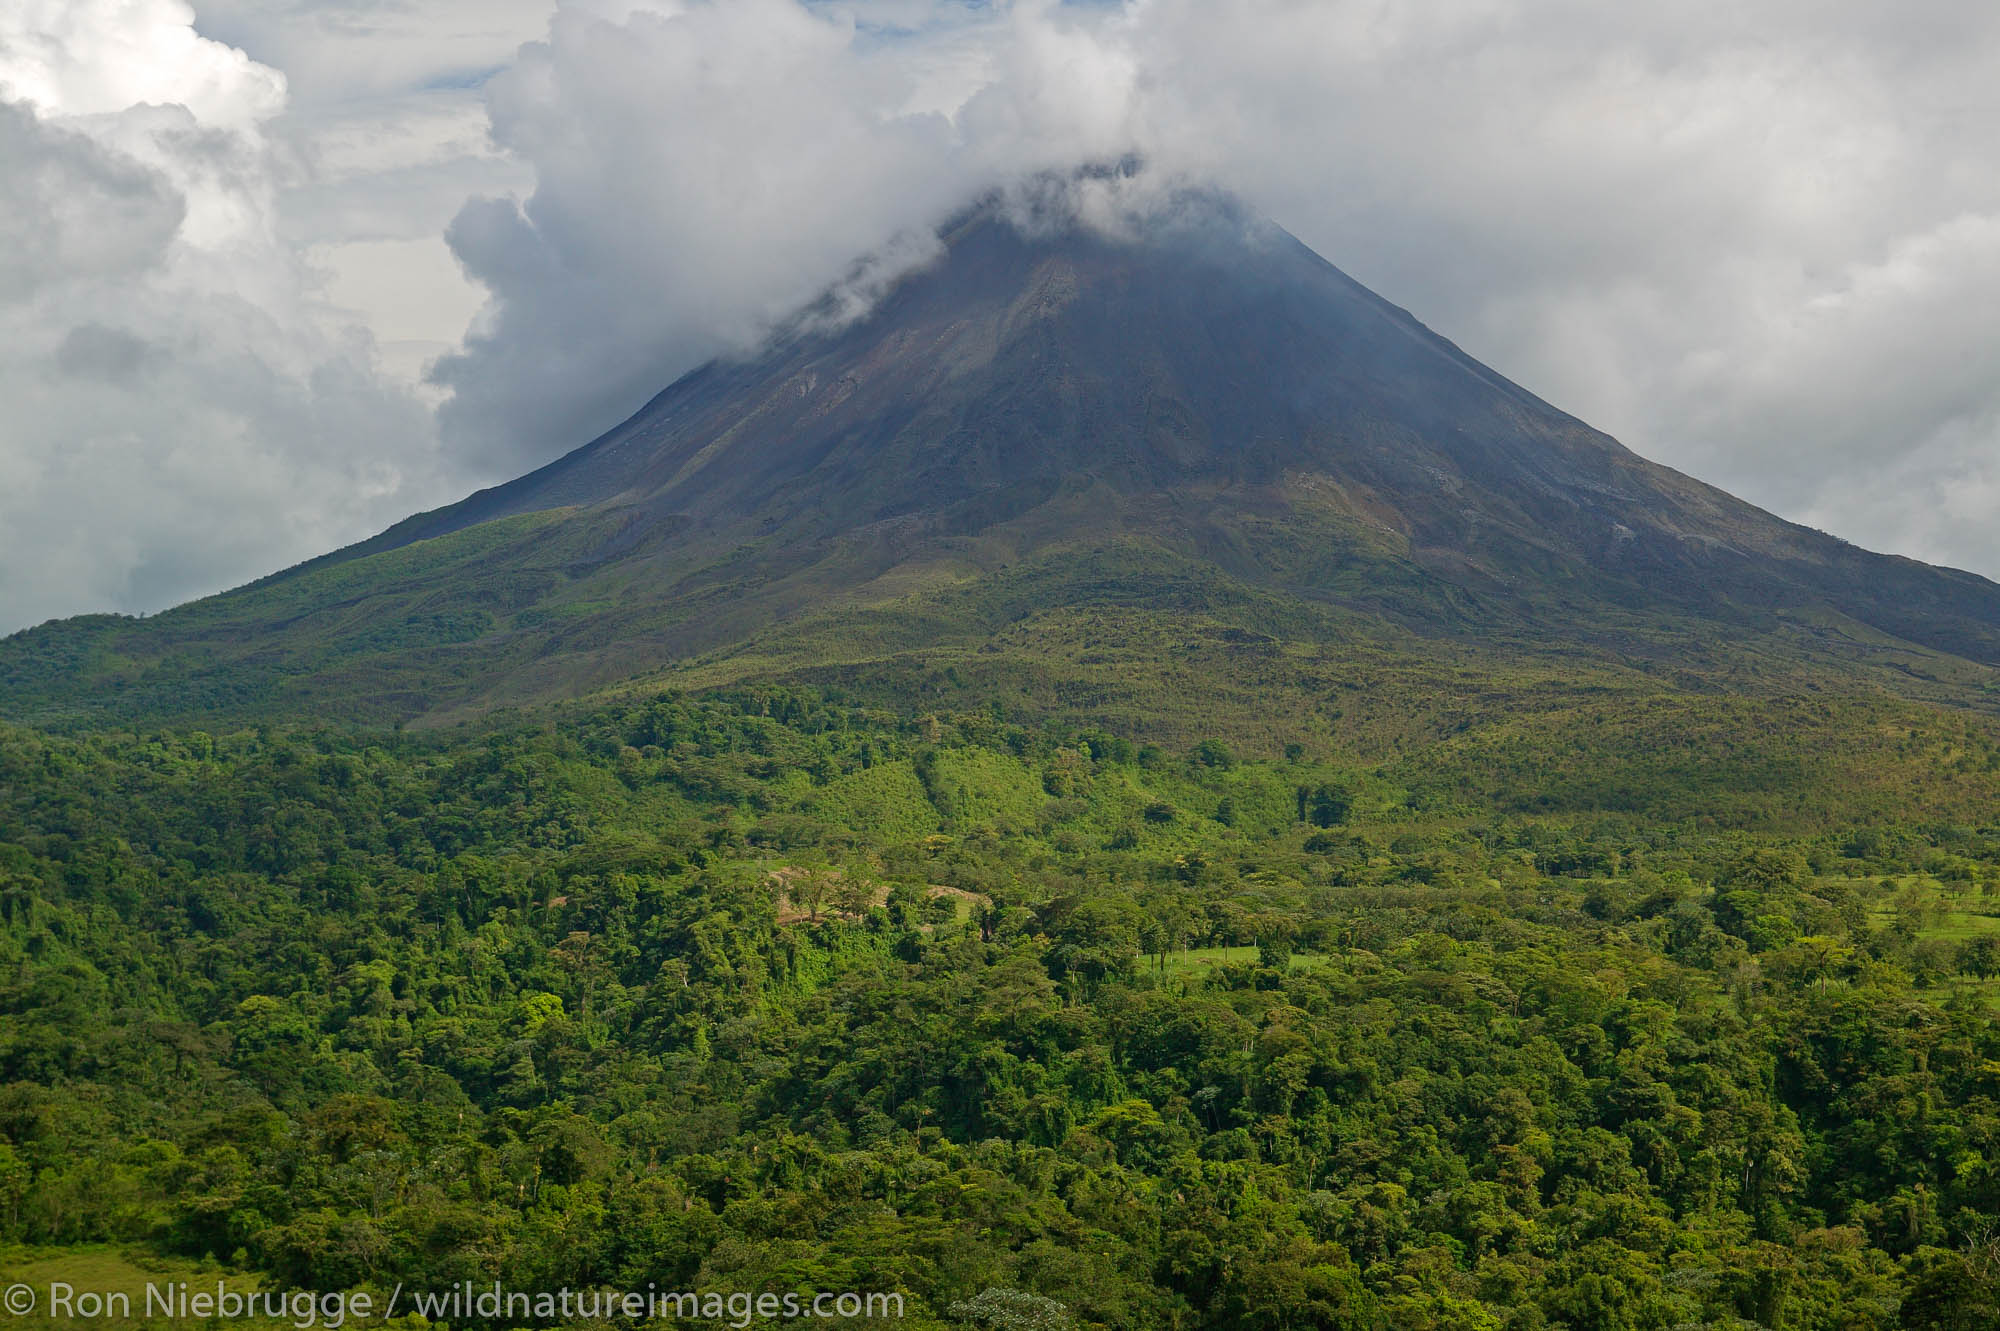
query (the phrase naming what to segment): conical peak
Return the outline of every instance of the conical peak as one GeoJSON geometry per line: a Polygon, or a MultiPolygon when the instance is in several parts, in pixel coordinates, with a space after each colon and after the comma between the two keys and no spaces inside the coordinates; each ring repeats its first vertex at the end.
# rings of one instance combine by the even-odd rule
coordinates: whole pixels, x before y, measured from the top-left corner
{"type": "Polygon", "coordinates": [[[1630,455],[1487,370],[1223,192],[1191,188],[1092,194],[1098,182],[1066,180],[1044,189],[993,196],[951,220],[933,257],[899,278],[857,318],[804,317],[754,356],[704,367],[668,388],[625,424],[540,472],[484,496],[448,523],[577,504],[623,504],[697,528],[752,521],[768,529],[829,531],[891,515],[933,511],[948,526],[955,506],[1006,492],[1005,508],[1084,477],[1132,491],[1199,482],[1275,484],[1292,471],[1346,478],[1374,489],[1436,491],[1434,473],[1515,490],[1525,470],[1538,493],[1558,474],[1601,490],[1630,455]]]}
{"type": "Polygon", "coordinates": [[[753,638],[804,617],[895,604],[876,628],[923,649],[936,588],[961,587],[981,626],[1073,601],[1146,607],[1253,595],[1307,624],[1330,606],[1457,634],[1487,628],[1567,640],[1592,623],[1611,635],[1660,608],[1734,632],[1769,608],[1801,607],[1977,661],[2000,663],[2000,589],[1977,578],[1858,552],[1640,458],[1488,369],[1231,198],[1207,189],[1154,189],[1117,174],[984,201],[946,225],[927,255],[845,317],[802,318],[758,352],[688,373],[614,430],[539,471],[145,631],[236,623],[246,662],[264,659],[255,628],[271,604],[325,606],[286,623],[349,623],[356,653],[385,636],[349,593],[358,585],[399,617],[445,603],[491,605],[496,625],[476,649],[506,664],[521,696],[540,696],[546,660],[566,658],[598,680],[753,638]],[[436,537],[432,549],[376,563],[367,557],[436,537]]]}
{"type": "MultiPolygon", "coordinates": [[[[1140,190],[1114,178],[1092,213],[1091,182],[1046,191],[1030,203],[998,195],[952,220],[929,260],[898,278],[857,318],[803,324],[748,358],[710,364],[674,383],[622,425],[543,470],[387,533],[363,552],[458,530],[499,517],[561,509],[583,559],[698,561],[729,551],[766,551],[781,563],[898,535],[884,558],[932,558],[970,542],[1022,550],[1115,534],[1205,551],[1207,540],[1176,516],[1222,506],[1251,514],[1298,548],[1376,546],[1483,594],[1540,596],[1535,587],[1603,586],[1605,595],[1675,596],[1693,603],[1828,594],[1866,621],[1913,633],[1915,612],[1849,592],[1847,549],[1639,457],[1484,366],[1223,193],[1199,189],[1140,190]]],[[[1925,638],[2000,659],[1988,589],[1969,621],[1954,607],[1949,640],[1933,625],[1925,638]]],[[[1948,599],[1937,579],[1906,578],[1895,602],[1948,599]]],[[[1253,565],[1267,557],[1241,529],[1226,542],[1253,565]]]]}

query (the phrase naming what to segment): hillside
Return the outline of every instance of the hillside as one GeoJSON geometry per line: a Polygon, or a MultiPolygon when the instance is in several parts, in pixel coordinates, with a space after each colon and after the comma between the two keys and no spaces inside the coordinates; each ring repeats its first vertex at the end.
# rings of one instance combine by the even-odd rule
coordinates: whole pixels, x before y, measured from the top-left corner
{"type": "Polygon", "coordinates": [[[1530,735],[1493,791],[1488,752],[1373,771],[1304,756],[1242,762],[1213,740],[1186,748],[1005,724],[986,712],[895,716],[799,690],[630,703],[464,742],[299,729],[61,736],[0,728],[0,1281],[79,1281],[200,1268],[200,1283],[429,1297],[456,1286],[897,1295],[896,1312],[843,1323],[919,1331],[1289,1331],[1722,1331],[1964,1331],[1995,1326],[2000,959],[2000,749],[1962,732],[1900,741],[1832,820],[1808,798],[1829,757],[1802,743],[1753,764],[1759,735],[1866,734],[1865,719],[1796,708],[1701,718],[1626,713],[1601,748],[1646,761],[1606,772],[1558,736],[1530,735]],[[1706,727],[1739,753],[1717,764],[1674,742],[1706,727]],[[1618,813],[1641,774],[1660,816],[1618,813]],[[1757,814],[1795,824],[1780,836],[1729,825],[1757,814]]]}

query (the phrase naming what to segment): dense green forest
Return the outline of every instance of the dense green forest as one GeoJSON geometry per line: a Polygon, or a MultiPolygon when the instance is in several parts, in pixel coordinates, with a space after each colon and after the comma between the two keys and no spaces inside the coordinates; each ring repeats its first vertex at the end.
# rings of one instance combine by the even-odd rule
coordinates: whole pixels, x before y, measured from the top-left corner
{"type": "Polygon", "coordinates": [[[316,1289],[503,1280],[511,1287],[903,1291],[909,1327],[1977,1329],[2000,1324],[2000,829],[2000,754],[1983,723],[1815,703],[1641,709],[1465,738],[1363,765],[1300,749],[1243,757],[1219,739],[1161,745],[971,713],[888,712],[825,692],[774,688],[639,700],[478,737],[267,729],[0,736],[0,1258],[110,1246],[316,1289]]]}

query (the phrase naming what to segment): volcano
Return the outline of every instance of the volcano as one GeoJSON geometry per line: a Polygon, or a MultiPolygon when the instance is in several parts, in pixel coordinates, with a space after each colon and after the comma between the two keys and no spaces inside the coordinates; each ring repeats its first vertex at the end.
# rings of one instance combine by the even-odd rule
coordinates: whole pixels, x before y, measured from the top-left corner
{"type": "Polygon", "coordinates": [[[301,714],[428,722],[634,686],[792,680],[906,694],[988,696],[1116,724],[1206,697],[1251,717],[1293,686],[1313,694],[1341,661],[1448,663],[1460,680],[1530,666],[1550,679],[1637,673],[1679,687],[1900,692],[1985,706],[2000,674],[2000,587],[1977,576],[1859,550],[1649,461],[1493,372],[1272,225],[1210,195],[1119,233],[978,207],[945,229],[937,259],[900,279],[863,317],[836,320],[832,301],[806,313],[754,355],[709,363],[673,383],[624,423],[540,470],[263,581],[144,620],[100,615],[48,624],[0,643],[0,709],[11,719],[301,714]]]}

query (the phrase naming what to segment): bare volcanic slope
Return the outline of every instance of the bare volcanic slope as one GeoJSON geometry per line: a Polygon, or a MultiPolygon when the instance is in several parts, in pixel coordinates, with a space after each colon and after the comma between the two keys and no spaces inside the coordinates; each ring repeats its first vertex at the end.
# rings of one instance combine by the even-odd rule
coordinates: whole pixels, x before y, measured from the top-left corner
{"type": "Polygon", "coordinates": [[[0,643],[0,713],[11,719],[312,712],[383,720],[441,716],[592,691],[640,677],[706,683],[764,675],[915,681],[958,659],[1003,657],[1027,694],[1080,659],[1079,614],[1110,615],[1128,652],[1157,655],[1188,624],[1280,642],[1568,658],[1737,681],[1780,675],[1912,681],[1977,700],[2000,663],[2000,587],[1976,576],[1861,551],[1643,459],[1475,361],[1278,230],[1210,197],[1130,234],[1015,224],[990,207],[955,223],[936,262],[900,281],[865,317],[838,326],[813,310],[754,357],[710,363],[677,381],[620,426],[541,470],[264,581],[142,621],[101,616],[50,624],[0,643]]]}

